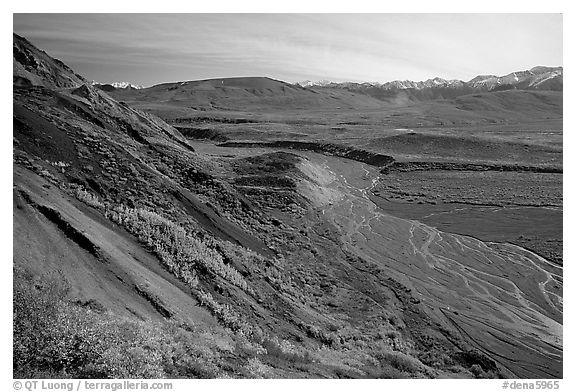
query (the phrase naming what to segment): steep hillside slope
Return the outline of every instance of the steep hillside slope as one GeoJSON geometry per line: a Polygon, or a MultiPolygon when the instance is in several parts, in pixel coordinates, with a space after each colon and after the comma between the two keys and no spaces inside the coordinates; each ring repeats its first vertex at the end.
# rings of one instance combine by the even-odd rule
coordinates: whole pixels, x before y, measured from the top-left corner
{"type": "Polygon", "coordinates": [[[13,77],[15,85],[37,85],[56,88],[65,87],[77,87],[86,82],[86,80],[60,61],[51,57],[44,52],[38,49],[23,37],[13,34],[13,77]]]}

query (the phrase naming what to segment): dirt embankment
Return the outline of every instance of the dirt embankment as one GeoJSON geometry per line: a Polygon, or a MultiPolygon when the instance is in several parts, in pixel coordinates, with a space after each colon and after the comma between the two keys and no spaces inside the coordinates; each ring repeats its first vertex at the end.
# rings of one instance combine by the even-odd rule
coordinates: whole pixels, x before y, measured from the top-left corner
{"type": "Polygon", "coordinates": [[[207,140],[211,140],[219,142],[226,142],[230,139],[219,132],[213,129],[189,127],[175,126],[175,127],[184,137],[194,139],[207,140]]]}
{"type": "Polygon", "coordinates": [[[283,148],[310,151],[327,155],[332,155],[361,162],[378,167],[383,167],[389,165],[394,162],[394,158],[390,156],[367,151],[345,146],[328,143],[293,141],[276,141],[274,142],[228,142],[219,144],[220,147],[252,148],[259,148],[263,147],[274,148],[283,148]]]}
{"type": "Polygon", "coordinates": [[[235,124],[241,124],[258,123],[262,122],[255,119],[243,118],[227,118],[219,117],[197,116],[199,117],[187,118],[177,118],[171,121],[172,124],[187,124],[210,123],[235,124]]]}
{"type": "Polygon", "coordinates": [[[330,143],[295,141],[282,140],[273,142],[231,141],[222,143],[217,146],[221,147],[244,148],[280,148],[301,150],[308,151],[345,158],[361,162],[373,166],[382,168],[381,173],[386,174],[393,172],[430,171],[493,171],[547,173],[563,173],[562,166],[550,165],[531,165],[484,163],[442,162],[401,162],[396,160],[392,156],[330,143]]]}
{"type": "Polygon", "coordinates": [[[394,161],[382,169],[380,173],[387,174],[394,171],[398,172],[425,171],[441,170],[446,171],[496,171],[519,172],[548,173],[563,173],[563,168],[555,166],[535,166],[519,165],[468,163],[442,162],[402,162],[394,161]]]}

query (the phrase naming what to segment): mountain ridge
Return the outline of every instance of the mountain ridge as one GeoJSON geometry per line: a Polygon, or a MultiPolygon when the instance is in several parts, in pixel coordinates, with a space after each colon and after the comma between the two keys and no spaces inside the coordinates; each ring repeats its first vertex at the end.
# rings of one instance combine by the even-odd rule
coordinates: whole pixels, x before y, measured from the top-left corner
{"type": "Polygon", "coordinates": [[[475,88],[491,90],[498,85],[509,84],[507,85],[523,84],[528,80],[528,86],[534,86],[539,84],[546,80],[563,76],[563,67],[534,66],[530,70],[520,71],[515,71],[503,76],[491,75],[478,75],[468,81],[456,79],[445,79],[438,77],[430,78],[424,81],[400,80],[395,80],[383,83],[375,82],[334,82],[326,80],[315,82],[309,80],[293,83],[302,87],[326,87],[347,88],[374,87],[389,90],[400,89],[421,89],[438,87],[451,88],[455,88],[467,86],[475,88]]]}
{"type": "Polygon", "coordinates": [[[466,88],[476,89],[480,91],[491,91],[504,88],[509,89],[515,88],[532,90],[536,89],[561,91],[563,87],[563,66],[535,66],[528,70],[517,71],[501,76],[490,74],[481,74],[467,81],[456,79],[447,79],[436,77],[421,81],[405,80],[394,80],[382,83],[378,82],[353,82],[349,81],[337,82],[323,79],[318,81],[307,80],[293,83],[265,76],[244,76],[197,79],[183,81],[165,82],[145,86],[123,81],[119,82],[103,83],[92,80],[92,85],[105,90],[111,87],[115,89],[147,89],[160,86],[177,85],[184,85],[204,83],[213,84],[217,83],[224,84],[231,81],[230,86],[238,86],[237,81],[253,81],[260,85],[259,80],[265,80],[277,82],[287,85],[305,88],[343,88],[353,90],[359,90],[371,88],[394,91],[399,90],[419,90],[439,88],[459,89],[466,88]]]}

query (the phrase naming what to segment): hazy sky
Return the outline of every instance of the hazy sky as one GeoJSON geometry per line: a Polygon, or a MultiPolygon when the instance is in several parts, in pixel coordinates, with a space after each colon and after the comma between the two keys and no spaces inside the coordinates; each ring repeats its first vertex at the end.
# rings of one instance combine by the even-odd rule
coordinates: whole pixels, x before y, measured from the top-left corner
{"type": "Polygon", "coordinates": [[[13,14],[14,30],[51,55],[63,61],[88,79],[104,82],[126,81],[147,86],[163,82],[239,76],[265,76],[290,82],[309,80],[359,81],[423,80],[437,76],[448,79],[468,80],[479,74],[505,74],[539,65],[562,66],[562,16],[558,14],[13,14]]]}

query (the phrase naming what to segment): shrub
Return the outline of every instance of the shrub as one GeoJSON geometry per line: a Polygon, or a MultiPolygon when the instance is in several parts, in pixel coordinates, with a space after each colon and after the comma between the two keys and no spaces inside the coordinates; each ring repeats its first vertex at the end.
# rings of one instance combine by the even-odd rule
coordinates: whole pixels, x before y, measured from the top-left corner
{"type": "MultiPolygon", "coordinates": [[[[222,305],[215,301],[211,294],[198,288],[198,274],[214,274],[254,296],[254,292],[240,273],[233,267],[225,263],[221,254],[207,243],[222,249],[223,242],[214,241],[209,238],[205,241],[195,238],[186,229],[154,212],[141,208],[131,208],[124,205],[114,205],[110,203],[103,203],[95,196],[81,188],[76,188],[76,198],[102,210],[107,218],[123,227],[154,252],[167,270],[190,286],[201,304],[205,306],[226,326],[235,331],[241,331],[249,336],[254,332],[253,328],[243,321],[229,305],[222,305]]],[[[235,251],[235,255],[249,255],[256,258],[251,252],[238,250],[233,244],[223,246],[227,252],[235,251]]]]}
{"type": "Polygon", "coordinates": [[[99,209],[103,209],[105,204],[101,202],[98,197],[95,196],[81,187],[77,187],[74,192],[76,198],[81,201],[90,206],[99,209]]]}
{"type": "Polygon", "coordinates": [[[276,336],[269,338],[265,338],[261,345],[265,348],[268,355],[294,363],[299,362],[311,362],[310,353],[306,350],[297,347],[288,341],[286,340],[279,340],[276,336]]]}
{"type": "Polygon", "coordinates": [[[104,203],[85,189],[78,187],[75,191],[75,195],[78,199],[91,206],[102,210],[107,218],[120,225],[133,234],[142,242],[153,250],[169,271],[193,287],[197,285],[197,272],[204,273],[212,273],[219,276],[250,294],[254,295],[253,291],[238,271],[232,267],[225,264],[221,254],[214,249],[209,247],[202,241],[192,236],[182,227],[154,212],[141,208],[132,208],[122,205],[115,206],[109,203],[104,203]]]}
{"type": "Polygon", "coordinates": [[[21,270],[14,270],[14,357],[14,377],[19,378],[176,378],[212,378],[221,376],[223,363],[219,349],[191,329],[186,330],[172,323],[163,324],[123,319],[112,314],[93,311],[68,302],[64,299],[69,287],[61,276],[47,277],[43,280],[21,270]]]}
{"type": "Polygon", "coordinates": [[[471,373],[476,377],[474,378],[482,378],[482,377],[484,374],[484,372],[482,368],[479,364],[473,364],[469,369],[471,373]]]}
{"type": "Polygon", "coordinates": [[[377,353],[376,356],[380,361],[381,363],[390,365],[394,368],[403,372],[413,374],[418,373],[424,370],[424,367],[421,362],[417,359],[404,353],[392,351],[390,352],[385,352],[377,353]]]}
{"type": "Polygon", "coordinates": [[[43,281],[36,279],[29,273],[21,269],[14,269],[13,302],[13,365],[15,378],[23,369],[35,369],[45,372],[57,373],[62,367],[52,365],[53,360],[46,344],[51,341],[51,336],[57,323],[60,301],[68,291],[68,287],[62,277],[57,275],[48,277],[43,281]]]}
{"type": "Polygon", "coordinates": [[[133,209],[122,205],[114,208],[108,207],[104,213],[107,217],[125,228],[153,250],[168,269],[178,277],[195,287],[197,283],[196,273],[212,273],[221,277],[232,284],[253,295],[253,291],[238,271],[232,267],[225,264],[221,255],[215,250],[207,246],[201,241],[190,235],[184,228],[153,212],[141,208],[133,209]]]}
{"type": "Polygon", "coordinates": [[[247,364],[245,367],[246,371],[250,377],[257,378],[265,378],[271,376],[271,367],[261,362],[258,358],[254,357],[249,359],[247,364]]]}
{"type": "Polygon", "coordinates": [[[249,330],[249,326],[243,322],[242,322],[240,317],[233,310],[229,305],[223,305],[214,300],[211,294],[207,293],[202,290],[198,290],[197,294],[200,302],[204,306],[205,306],[227,327],[235,331],[241,330],[246,332],[249,330]]]}

